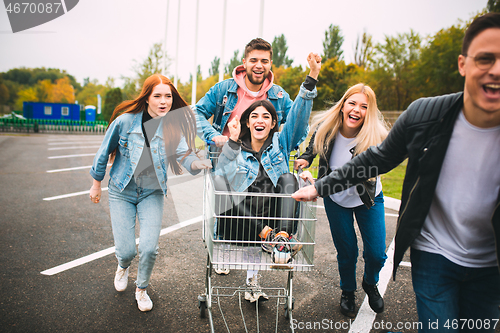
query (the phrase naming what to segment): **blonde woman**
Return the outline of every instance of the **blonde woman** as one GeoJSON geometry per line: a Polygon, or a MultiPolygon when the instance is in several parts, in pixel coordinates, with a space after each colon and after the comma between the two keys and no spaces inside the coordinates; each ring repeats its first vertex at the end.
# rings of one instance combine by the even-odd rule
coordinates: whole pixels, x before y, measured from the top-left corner
{"type": "MultiPolygon", "coordinates": [[[[344,189],[337,193],[324,197],[324,204],[330,226],[332,237],[336,248],[342,293],[340,303],[341,314],[351,317],[355,317],[356,266],[358,254],[358,249],[353,216],[355,216],[363,241],[363,254],[365,265],[362,286],[369,298],[370,307],[377,313],[384,312],[384,302],[377,289],[380,271],[387,257],[385,253],[385,222],[384,203],[381,180],[377,177],[354,187],[344,189]]],[[[331,108],[314,119],[312,127],[314,133],[305,152],[295,163],[295,167],[307,168],[311,164],[316,155],[320,155],[318,179],[325,176],[371,146],[381,143],[387,135],[388,131],[377,107],[375,94],[371,88],[360,83],[349,88],[340,101],[331,108]]],[[[370,170],[357,170],[357,172],[367,172],[370,170]]]]}

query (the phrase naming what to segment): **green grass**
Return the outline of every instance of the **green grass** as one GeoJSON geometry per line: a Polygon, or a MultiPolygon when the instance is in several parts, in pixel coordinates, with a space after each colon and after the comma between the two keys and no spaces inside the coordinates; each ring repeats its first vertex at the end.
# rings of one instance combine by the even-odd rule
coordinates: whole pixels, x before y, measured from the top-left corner
{"type": "Polygon", "coordinates": [[[206,145],[204,141],[197,136],[195,138],[195,147],[200,150],[206,149],[205,148],[206,145]]]}
{"type": "Polygon", "coordinates": [[[406,170],[407,160],[405,160],[398,166],[389,172],[385,174],[381,175],[381,179],[383,187],[383,192],[385,196],[391,197],[397,199],[401,199],[401,197],[403,182],[406,170]]]}

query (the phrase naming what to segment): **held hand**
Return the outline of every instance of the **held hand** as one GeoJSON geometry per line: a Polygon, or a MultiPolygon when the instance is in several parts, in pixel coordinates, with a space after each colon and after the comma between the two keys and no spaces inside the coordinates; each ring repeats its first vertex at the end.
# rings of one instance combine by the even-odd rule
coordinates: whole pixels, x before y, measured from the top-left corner
{"type": "Polygon", "coordinates": [[[297,169],[301,168],[303,169],[308,167],[309,165],[308,161],[304,159],[298,159],[294,161],[294,170],[299,170],[297,169]]]}
{"type": "Polygon", "coordinates": [[[101,195],[102,191],[100,187],[96,187],[92,186],[90,190],[90,192],[89,196],[91,200],[91,202],[96,203],[96,204],[100,202],[101,195]]]}
{"type": "Polygon", "coordinates": [[[312,185],[301,188],[290,196],[297,201],[316,201],[318,196],[319,195],[314,186],[315,185],[312,185]]]}
{"type": "Polygon", "coordinates": [[[299,177],[305,181],[309,181],[310,184],[313,185],[315,181],[312,175],[309,171],[303,171],[303,172],[299,174],[299,177]]]}
{"type": "Polygon", "coordinates": [[[317,80],[321,67],[321,63],[322,57],[317,54],[312,52],[308,55],[307,60],[310,68],[310,72],[309,76],[317,80]]]}
{"type": "Polygon", "coordinates": [[[210,160],[209,159],[205,159],[203,160],[197,160],[192,162],[191,167],[192,170],[197,170],[208,169],[212,168],[212,165],[210,160]]]}
{"type": "Polygon", "coordinates": [[[238,141],[241,130],[241,126],[239,118],[240,117],[236,115],[227,125],[230,133],[230,139],[236,142],[238,141]]]}
{"type": "Polygon", "coordinates": [[[212,139],[212,140],[216,145],[218,147],[222,147],[228,140],[229,139],[225,136],[222,135],[218,136],[214,136],[212,139]]]}

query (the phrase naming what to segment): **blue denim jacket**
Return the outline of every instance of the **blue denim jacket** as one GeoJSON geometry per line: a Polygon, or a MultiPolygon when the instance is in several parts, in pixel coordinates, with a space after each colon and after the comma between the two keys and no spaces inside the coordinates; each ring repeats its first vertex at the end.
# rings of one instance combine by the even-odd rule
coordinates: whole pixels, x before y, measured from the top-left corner
{"type": "MultiPolygon", "coordinates": [[[[261,157],[261,162],[267,174],[271,180],[275,187],[279,178],[283,174],[289,172],[289,157],[290,153],[307,133],[309,119],[312,109],[313,104],[312,100],[317,94],[317,90],[309,91],[301,85],[299,93],[292,106],[288,115],[289,119],[283,126],[282,132],[274,132],[272,143],[266,148],[261,157]]],[[[226,176],[233,190],[239,192],[243,192],[254,182],[258,175],[259,169],[259,161],[252,153],[239,149],[234,151],[227,142],[223,147],[217,163],[216,171],[216,175],[226,176]]]]}
{"type": "MultiPolygon", "coordinates": [[[[197,123],[198,136],[206,140],[212,140],[213,137],[221,134],[232,112],[238,101],[237,90],[239,86],[234,79],[228,79],[214,85],[199,101],[195,106],[196,110],[195,114],[197,123]],[[214,115],[213,125],[207,120],[214,115]]],[[[282,87],[273,84],[267,93],[267,98],[273,105],[277,111],[278,121],[278,127],[286,120],[293,103],[288,93],[282,87]]]]}
{"type": "MultiPolygon", "coordinates": [[[[109,156],[116,148],[116,155],[110,173],[110,180],[121,192],[126,187],[133,176],[145,145],[145,140],[142,129],[142,112],[134,114],[126,113],[121,115],[113,121],[107,130],[103,141],[95,157],[89,174],[97,181],[102,181],[105,175],[109,156]]],[[[165,150],[163,135],[163,127],[161,122],[154,136],[150,141],[150,146],[153,163],[158,181],[165,196],[167,193],[167,176],[168,162],[165,150]]],[[[191,167],[192,162],[198,159],[194,153],[190,153],[181,163],[192,174],[198,174],[200,170],[192,170],[191,167]]],[[[176,151],[179,163],[187,151],[188,147],[184,137],[182,137],[176,151]]]]}

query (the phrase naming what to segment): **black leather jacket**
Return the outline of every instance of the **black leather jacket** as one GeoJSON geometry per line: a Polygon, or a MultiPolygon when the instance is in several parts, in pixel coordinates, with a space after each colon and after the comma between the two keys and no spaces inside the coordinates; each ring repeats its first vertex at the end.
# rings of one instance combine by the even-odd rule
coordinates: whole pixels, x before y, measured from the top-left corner
{"type": "MultiPolygon", "coordinates": [[[[395,279],[397,269],[406,251],[420,233],[431,205],[442,165],[457,117],[463,106],[463,93],[420,99],[411,104],[395,123],[386,140],[376,147],[370,148],[327,176],[317,181],[315,187],[321,197],[337,192],[334,190],[341,186],[351,186],[371,177],[388,172],[408,157],[407,169],[403,185],[401,204],[395,241],[394,264],[393,275],[395,279]],[[367,175],[360,179],[358,175],[367,175]]],[[[500,262],[500,224],[499,193],[496,206],[491,221],[493,226],[496,246],[497,262],[500,262]]]]}
{"type": "MultiPolygon", "coordinates": [[[[356,185],[356,189],[362,201],[367,208],[369,208],[374,205],[374,201],[376,190],[376,180],[367,180],[356,185]]],[[[324,147],[326,151],[326,157],[320,156],[319,164],[318,169],[318,174],[317,178],[319,179],[328,175],[332,171],[329,164],[330,156],[331,156],[335,140],[331,140],[328,144],[329,145],[324,147]]],[[[297,158],[307,160],[310,166],[317,154],[314,153],[314,143],[316,132],[312,135],[307,148],[305,152],[297,158]]],[[[351,154],[353,153],[354,149],[355,148],[351,149],[351,154]]]]}

